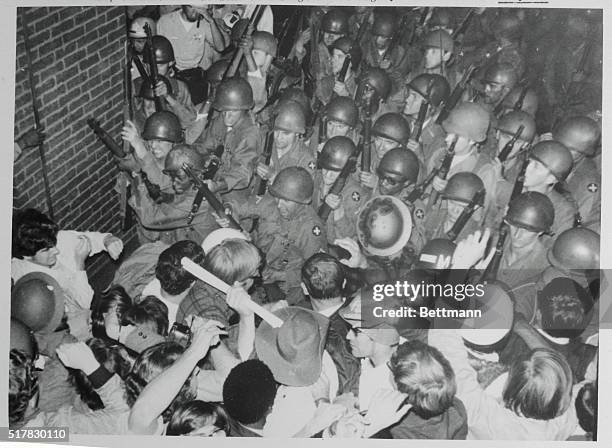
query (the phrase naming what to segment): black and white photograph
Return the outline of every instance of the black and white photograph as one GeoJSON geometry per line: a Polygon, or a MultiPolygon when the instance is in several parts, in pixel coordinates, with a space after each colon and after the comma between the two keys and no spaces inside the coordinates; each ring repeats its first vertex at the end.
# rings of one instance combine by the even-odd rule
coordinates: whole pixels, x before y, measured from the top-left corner
{"type": "MultiPolygon", "coordinates": [[[[10,312],[5,312],[8,408],[4,441],[88,444],[80,436],[157,436],[163,445],[183,440],[172,436],[324,439],[333,444],[357,438],[508,441],[611,441],[598,404],[608,404],[600,387],[600,329],[605,319],[606,270],[599,253],[602,222],[602,141],[604,117],[604,6],[542,2],[491,2],[428,6],[401,1],[235,3],[143,4],[102,1],[77,4],[42,2],[5,8],[16,27],[3,34],[10,64],[4,81],[13,115],[2,119],[15,144],[5,143],[6,242],[10,236],[10,312]]],[[[101,437],[98,445],[120,446],[101,437]]]]}

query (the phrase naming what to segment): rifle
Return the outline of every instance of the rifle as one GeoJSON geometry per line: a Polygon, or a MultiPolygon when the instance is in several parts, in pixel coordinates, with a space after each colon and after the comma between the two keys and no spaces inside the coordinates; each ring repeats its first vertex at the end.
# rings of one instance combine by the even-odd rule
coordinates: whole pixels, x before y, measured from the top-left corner
{"type": "Polygon", "coordinates": [[[522,90],[520,95],[514,105],[513,108],[514,111],[522,111],[524,101],[528,92],[529,87],[527,84],[522,90]]]}
{"type": "Polygon", "coordinates": [[[424,7],[420,15],[419,19],[418,24],[413,27],[411,35],[408,41],[408,46],[414,46],[416,43],[418,36],[419,38],[419,33],[416,33],[418,29],[422,30],[424,28],[427,21],[427,16],[431,17],[430,13],[431,7],[424,7]]]}
{"type": "Polygon", "coordinates": [[[475,14],[475,10],[474,9],[470,9],[456,30],[454,30],[451,36],[452,40],[457,40],[460,36],[466,32],[468,26],[469,26],[470,22],[475,14]]]}
{"type": "MultiPolygon", "coordinates": [[[[455,153],[455,147],[459,138],[456,134],[455,137],[451,143],[443,160],[438,170],[437,171],[436,175],[442,179],[445,180],[448,175],[455,153]]],[[[431,207],[437,202],[439,194],[435,189],[431,194],[428,207],[431,207]]]]}
{"type": "Polygon", "coordinates": [[[456,105],[462,97],[467,87],[467,85],[473,76],[476,70],[476,65],[472,64],[467,68],[458,84],[456,85],[447,101],[445,103],[436,121],[437,124],[441,124],[448,116],[450,112],[456,105]]]}
{"type": "MultiPolygon", "coordinates": [[[[132,84],[131,69],[132,57],[129,45],[129,38],[125,40],[124,51],[124,75],[123,80],[124,88],[123,121],[124,125],[129,121],[133,120],[132,89],[132,84]]],[[[119,189],[121,199],[120,206],[120,210],[122,217],[122,225],[124,232],[133,226],[133,212],[128,203],[129,198],[131,195],[131,183],[126,182],[124,187],[119,189]]],[[[122,150],[127,155],[131,150],[129,142],[124,140],[122,150]]],[[[127,26],[127,6],[124,8],[127,26]]]]}
{"type": "Polygon", "coordinates": [[[201,205],[204,198],[213,209],[219,217],[228,219],[230,227],[241,231],[243,230],[240,225],[236,222],[234,218],[226,213],[222,204],[210,190],[207,185],[196,174],[189,164],[184,163],[182,167],[198,188],[191,210],[187,218],[187,223],[191,224],[201,205]]]}
{"type": "Polygon", "coordinates": [[[429,100],[433,86],[433,79],[431,79],[427,87],[426,92],[426,97],[421,104],[416,121],[414,123],[410,138],[412,141],[418,142],[420,138],[423,126],[426,119],[427,114],[429,106],[429,100]]]}
{"type": "Polygon", "coordinates": [[[407,197],[405,202],[411,204],[422,197],[426,188],[430,185],[434,178],[439,172],[439,168],[433,170],[422,183],[414,188],[407,197]]]}
{"type": "Polygon", "coordinates": [[[407,15],[404,15],[401,19],[400,23],[397,30],[392,37],[391,41],[388,46],[383,55],[381,60],[387,60],[390,58],[392,53],[395,49],[400,43],[406,28],[408,27],[407,15]]]}
{"type": "Polygon", "coordinates": [[[370,100],[367,100],[365,106],[365,117],[363,125],[363,129],[362,133],[363,137],[362,141],[363,143],[363,149],[361,161],[361,171],[370,173],[371,167],[371,128],[372,124],[371,119],[371,109],[370,100]]]}
{"type": "Polygon", "coordinates": [[[481,283],[487,281],[494,281],[497,277],[505,244],[509,230],[508,225],[503,221],[499,229],[499,234],[495,249],[495,252],[489,264],[483,273],[480,280],[481,283]]]}
{"type": "Polygon", "coordinates": [[[501,150],[497,158],[498,158],[500,162],[504,163],[513,149],[517,141],[520,137],[524,129],[524,125],[520,125],[516,132],[514,133],[512,137],[501,150]]]}
{"type": "Polygon", "coordinates": [[[368,20],[371,14],[366,14],[361,23],[356,38],[352,42],[349,52],[346,56],[341,69],[336,77],[337,81],[344,83],[349,68],[352,64],[354,70],[357,70],[361,57],[360,51],[361,53],[360,43],[363,38],[368,27],[368,20]]]}
{"type": "MultiPolygon", "coordinates": [[[[155,52],[152,41],[152,33],[148,23],[145,23],[144,27],[147,37],[147,43],[145,48],[148,53],[150,73],[149,80],[154,90],[159,80],[159,75],[158,73],[155,52]]],[[[155,94],[155,107],[157,112],[162,111],[166,109],[163,98],[159,97],[155,94]]]]}
{"type": "MultiPolygon", "coordinates": [[[[357,159],[361,150],[363,149],[363,138],[362,138],[355,153],[350,156],[340,172],[340,173],[332,185],[328,193],[329,194],[339,195],[345,187],[349,175],[355,170],[357,159]]],[[[332,210],[330,206],[324,201],[323,204],[319,207],[318,214],[322,221],[326,222],[332,210]]]]}
{"type": "Polygon", "coordinates": [[[139,174],[144,184],[146,189],[149,196],[155,203],[159,204],[164,203],[168,203],[172,202],[174,198],[173,194],[162,191],[160,186],[150,181],[147,174],[142,170],[140,170],[139,174]]]}
{"type": "Polygon", "coordinates": [[[87,120],[88,126],[92,129],[95,134],[100,140],[113,154],[115,156],[119,158],[125,158],[127,154],[121,146],[116,143],[116,142],[106,131],[101,128],[100,124],[97,120],[92,117],[87,120]]]}
{"type": "Polygon", "coordinates": [[[477,207],[482,206],[485,196],[485,190],[479,190],[474,196],[470,202],[463,210],[457,219],[453,226],[447,233],[448,238],[453,242],[454,242],[469,220],[475,211],[477,207]]]}
{"type": "MultiPolygon", "coordinates": [[[[255,29],[264,12],[266,5],[257,5],[254,10],[248,21],[248,25],[240,36],[239,41],[248,36],[251,36],[255,29]]],[[[242,47],[238,46],[234,51],[231,62],[223,76],[223,79],[231,78],[235,76],[244,55],[244,50],[242,47]]]]}
{"type": "Polygon", "coordinates": [[[302,68],[304,73],[304,90],[307,96],[312,99],[315,95],[316,91],[316,75],[319,71],[320,62],[318,49],[319,45],[319,29],[312,19],[309,26],[311,34],[310,43],[310,49],[309,47],[310,54],[308,58],[305,57],[302,64],[302,68]]]}
{"type": "MultiPolygon", "coordinates": [[[[266,135],[263,154],[264,154],[264,164],[269,166],[270,164],[272,153],[274,137],[274,133],[271,129],[266,135]]],[[[267,181],[261,177],[256,193],[257,196],[262,196],[266,193],[267,187],[267,181]]]]}
{"type": "Polygon", "coordinates": [[[525,173],[528,165],[530,161],[529,157],[525,157],[525,160],[524,160],[518,175],[515,181],[512,192],[510,198],[510,202],[515,198],[522,193],[525,177],[525,173]]]}

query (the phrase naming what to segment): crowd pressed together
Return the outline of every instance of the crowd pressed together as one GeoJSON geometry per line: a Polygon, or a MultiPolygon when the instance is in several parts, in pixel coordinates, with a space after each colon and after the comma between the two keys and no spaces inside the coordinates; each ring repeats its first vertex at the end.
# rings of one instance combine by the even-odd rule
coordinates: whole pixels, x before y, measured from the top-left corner
{"type": "MultiPolygon", "coordinates": [[[[130,115],[122,130],[123,146],[109,145],[118,166],[117,192],[128,199],[122,218],[134,217],[140,246],[127,255],[121,239],[109,233],[64,230],[35,208],[13,210],[9,412],[11,428],[66,425],[72,433],[187,436],[460,439],[597,440],[602,49],[601,12],[589,10],[411,7],[283,7],[251,4],[128,8],[127,26],[130,115]],[[482,288],[482,297],[466,301],[421,292],[408,299],[397,293],[385,298],[385,307],[481,309],[482,318],[455,319],[431,317],[371,319],[375,285],[436,282],[482,288]],[[84,267],[88,257],[104,251],[120,263],[110,286],[94,292],[84,267]],[[193,274],[185,258],[229,285],[224,292],[193,274]]],[[[40,143],[44,135],[32,130],[15,141],[16,154],[40,143]]]]}

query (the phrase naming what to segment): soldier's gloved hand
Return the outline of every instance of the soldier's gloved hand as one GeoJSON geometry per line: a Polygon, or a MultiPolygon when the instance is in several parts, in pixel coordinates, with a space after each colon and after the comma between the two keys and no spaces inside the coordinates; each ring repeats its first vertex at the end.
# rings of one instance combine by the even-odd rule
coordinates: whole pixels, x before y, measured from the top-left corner
{"type": "Polygon", "coordinates": [[[273,174],[274,170],[269,166],[262,163],[259,163],[256,169],[258,176],[265,180],[270,180],[273,174]]]}
{"type": "Polygon", "coordinates": [[[359,178],[362,185],[367,188],[374,189],[376,185],[377,179],[375,175],[373,173],[369,172],[365,172],[361,171],[359,174],[359,178]]]}
{"type": "Polygon", "coordinates": [[[117,260],[121,254],[123,249],[123,243],[121,239],[113,235],[107,235],[104,240],[104,245],[107,251],[113,260],[117,260]]]}
{"type": "Polygon", "coordinates": [[[156,96],[161,97],[165,97],[169,94],[167,84],[161,80],[159,80],[156,85],[154,91],[156,96]]]}
{"type": "Polygon", "coordinates": [[[442,180],[439,176],[435,176],[432,182],[432,186],[436,191],[440,193],[445,189],[448,182],[447,180],[443,179],[442,180]]]}
{"type": "Polygon", "coordinates": [[[342,96],[350,96],[350,93],[349,93],[345,83],[336,80],[334,84],[334,86],[333,90],[337,95],[342,96]]]}
{"type": "Polygon", "coordinates": [[[21,148],[21,149],[25,149],[33,147],[38,146],[43,142],[46,136],[44,132],[44,128],[37,129],[31,128],[27,131],[17,139],[17,142],[21,148]]]}
{"type": "Polygon", "coordinates": [[[416,153],[419,151],[420,151],[420,143],[412,139],[409,139],[405,147],[416,153]]]}
{"type": "Polygon", "coordinates": [[[330,193],[325,197],[325,203],[333,210],[335,210],[339,208],[341,203],[341,197],[342,196],[330,193]]]}
{"type": "Polygon", "coordinates": [[[217,214],[215,212],[211,212],[212,215],[215,220],[220,227],[224,228],[228,228],[230,227],[230,223],[229,219],[225,217],[221,217],[217,214]]]}

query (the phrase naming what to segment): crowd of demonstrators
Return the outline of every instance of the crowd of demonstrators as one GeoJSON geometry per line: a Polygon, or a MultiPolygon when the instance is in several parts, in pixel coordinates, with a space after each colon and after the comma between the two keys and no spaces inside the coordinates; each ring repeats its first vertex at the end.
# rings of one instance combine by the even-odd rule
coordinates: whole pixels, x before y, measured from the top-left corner
{"type": "MultiPolygon", "coordinates": [[[[16,212],[13,221],[9,406],[10,428],[64,426],[78,434],[138,434],[184,436],[455,439],[597,440],[601,135],[601,15],[592,10],[413,7],[298,7],[249,4],[129,8],[128,38],[133,65],[134,119],[125,123],[121,135],[133,150],[117,162],[124,182],[129,182],[140,247],[123,258],[106,290],[93,290],[84,267],[88,257],[104,251],[116,261],[123,254],[122,240],[109,233],[63,230],[43,213],[32,208],[16,212]],[[480,297],[465,304],[484,313],[478,318],[444,320],[434,312],[445,307],[462,310],[463,298],[427,292],[411,297],[386,293],[385,307],[434,311],[426,316],[374,318],[377,287],[399,282],[484,286],[480,297]]],[[[30,130],[15,142],[25,151],[45,138],[42,130],[30,130]]]]}

